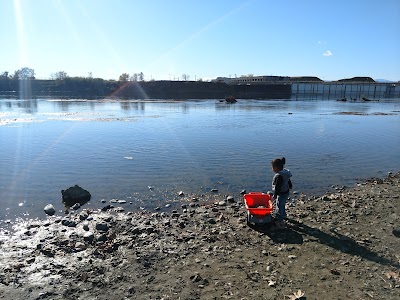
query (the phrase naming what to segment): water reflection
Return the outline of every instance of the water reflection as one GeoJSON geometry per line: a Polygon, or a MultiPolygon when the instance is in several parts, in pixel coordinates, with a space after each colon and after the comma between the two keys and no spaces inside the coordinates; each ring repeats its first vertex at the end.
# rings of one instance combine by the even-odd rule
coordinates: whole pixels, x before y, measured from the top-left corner
{"type": "Polygon", "coordinates": [[[129,110],[138,111],[145,111],[145,106],[146,102],[140,101],[120,101],[120,106],[123,111],[131,111],[129,110]]]}
{"type": "Polygon", "coordinates": [[[29,114],[33,114],[38,112],[38,100],[36,99],[26,99],[24,100],[13,100],[1,101],[0,99],[0,109],[4,110],[2,108],[3,104],[7,109],[9,111],[21,112],[29,114]]]}
{"type": "MultiPolygon", "coordinates": [[[[366,102],[344,102],[338,101],[326,100],[312,100],[307,98],[307,101],[299,100],[248,100],[238,99],[238,102],[232,104],[215,100],[193,101],[183,101],[127,100],[120,101],[110,100],[66,100],[62,99],[58,100],[32,99],[20,100],[0,99],[0,109],[9,113],[18,113],[22,112],[30,114],[77,112],[84,113],[88,111],[102,113],[110,110],[112,106],[119,105],[119,110],[111,109],[117,115],[120,113],[139,112],[144,113],[148,105],[151,111],[168,109],[171,112],[179,110],[182,114],[190,114],[192,109],[199,110],[209,110],[212,106],[215,111],[230,111],[234,112],[239,111],[261,111],[265,112],[282,111],[290,114],[294,113],[318,111],[319,114],[328,114],[341,112],[348,113],[354,112],[364,114],[375,112],[377,107],[384,107],[383,103],[392,103],[396,105],[396,101],[366,102]]],[[[295,99],[299,99],[296,95],[295,99]]]]}

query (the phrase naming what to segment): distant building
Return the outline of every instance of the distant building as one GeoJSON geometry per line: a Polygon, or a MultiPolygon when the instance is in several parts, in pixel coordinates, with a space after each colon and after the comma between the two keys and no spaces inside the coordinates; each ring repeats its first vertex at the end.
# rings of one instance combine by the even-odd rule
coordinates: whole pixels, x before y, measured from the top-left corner
{"type": "Polygon", "coordinates": [[[324,81],[319,78],[314,76],[301,76],[297,77],[290,77],[290,82],[322,82],[324,81]]]}
{"type": "Polygon", "coordinates": [[[230,84],[232,80],[232,78],[224,77],[218,77],[215,79],[211,80],[211,82],[215,82],[222,83],[230,84]]]}
{"type": "Polygon", "coordinates": [[[282,76],[243,76],[239,77],[232,78],[226,77],[218,77],[211,82],[217,82],[224,83],[232,85],[238,85],[247,84],[245,85],[254,84],[264,84],[279,83],[302,82],[322,82],[322,80],[317,77],[309,76],[296,77],[282,76]]]}
{"type": "Polygon", "coordinates": [[[231,78],[227,77],[218,77],[215,79],[211,81],[214,82],[222,82],[228,84],[234,85],[247,84],[261,84],[280,83],[289,82],[290,78],[291,77],[283,76],[242,76],[240,77],[231,78]]]}

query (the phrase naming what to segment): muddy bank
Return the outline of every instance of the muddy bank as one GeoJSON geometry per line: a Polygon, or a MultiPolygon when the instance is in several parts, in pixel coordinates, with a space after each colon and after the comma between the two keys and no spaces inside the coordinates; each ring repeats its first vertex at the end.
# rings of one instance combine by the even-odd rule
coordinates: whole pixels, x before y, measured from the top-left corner
{"type": "Polygon", "coordinates": [[[240,194],[236,195],[234,201],[229,201],[223,196],[212,203],[195,200],[170,213],[160,212],[122,213],[103,211],[80,210],[74,215],[50,217],[46,220],[18,224],[15,232],[2,234],[0,238],[0,299],[322,299],[400,299],[400,281],[399,276],[400,256],[399,217],[400,173],[381,179],[373,179],[350,188],[340,188],[336,192],[317,197],[294,195],[294,201],[288,205],[288,220],[286,229],[277,231],[272,225],[260,227],[249,227],[246,223],[246,213],[240,194]]]}

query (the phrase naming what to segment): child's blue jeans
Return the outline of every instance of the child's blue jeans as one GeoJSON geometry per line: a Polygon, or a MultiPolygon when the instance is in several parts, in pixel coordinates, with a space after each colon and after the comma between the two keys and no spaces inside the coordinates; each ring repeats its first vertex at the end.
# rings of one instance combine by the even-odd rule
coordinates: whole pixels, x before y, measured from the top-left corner
{"type": "Polygon", "coordinates": [[[278,195],[276,199],[276,203],[275,216],[278,221],[281,221],[286,218],[286,213],[285,206],[289,195],[289,191],[288,193],[278,195]]]}

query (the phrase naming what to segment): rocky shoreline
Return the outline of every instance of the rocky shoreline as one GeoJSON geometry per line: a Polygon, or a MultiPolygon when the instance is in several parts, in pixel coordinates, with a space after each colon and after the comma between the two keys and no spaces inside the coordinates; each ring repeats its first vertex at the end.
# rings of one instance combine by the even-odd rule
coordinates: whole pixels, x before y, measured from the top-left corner
{"type": "Polygon", "coordinates": [[[52,216],[42,221],[35,220],[18,224],[14,232],[0,235],[0,299],[228,299],[400,299],[400,203],[400,173],[382,178],[375,178],[348,188],[338,188],[336,192],[317,197],[295,195],[288,205],[288,220],[286,230],[277,230],[271,225],[257,227],[246,225],[246,211],[240,193],[229,198],[222,196],[214,202],[192,199],[178,210],[167,212],[155,212],[121,213],[110,210],[98,211],[80,209],[77,213],[66,216],[52,216]]]}

